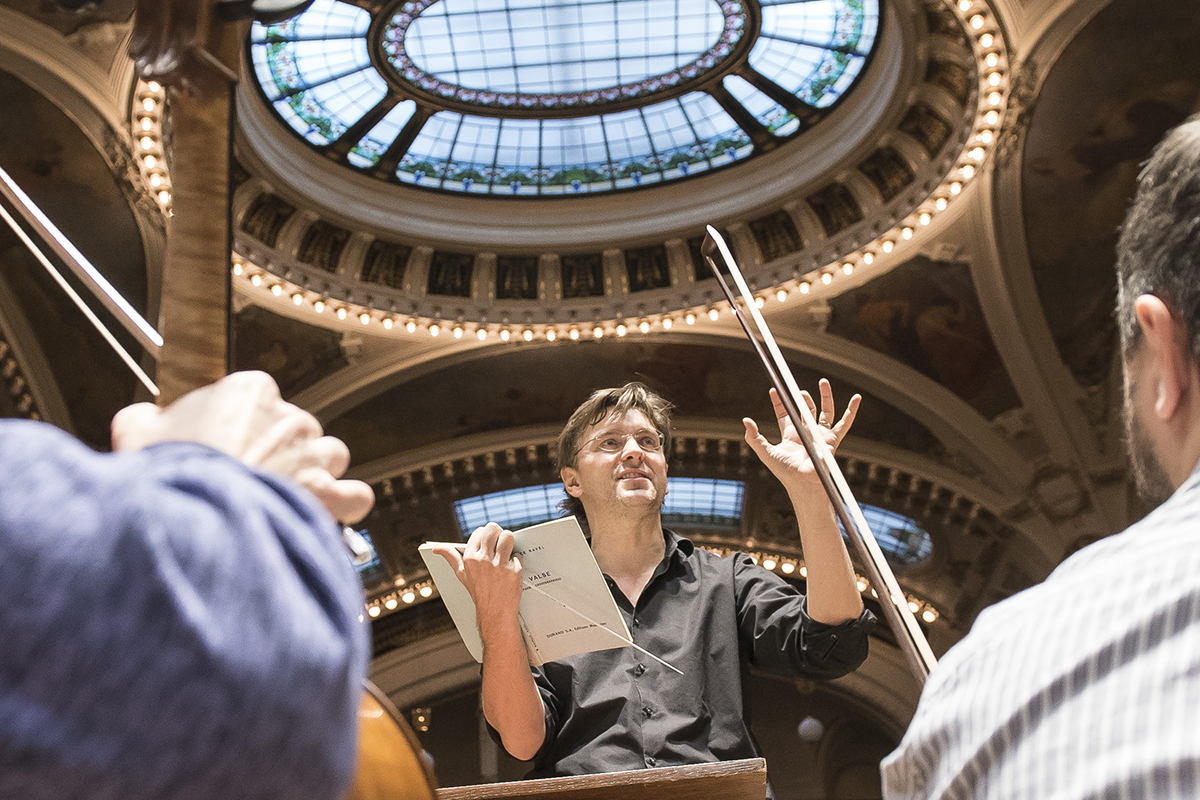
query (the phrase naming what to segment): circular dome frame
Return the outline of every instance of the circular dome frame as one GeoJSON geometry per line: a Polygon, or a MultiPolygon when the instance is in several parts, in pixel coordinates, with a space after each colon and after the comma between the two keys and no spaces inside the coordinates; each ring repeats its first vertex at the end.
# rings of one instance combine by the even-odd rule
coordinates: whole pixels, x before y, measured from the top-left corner
{"type": "Polygon", "coordinates": [[[635,190],[688,179],[758,157],[798,138],[831,113],[859,83],[878,49],[882,0],[829,0],[828,41],[818,44],[794,37],[806,29],[780,12],[766,32],[760,0],[715,0],[727,20],[716,47],[738,30],[729,22],[744,14],[740,35],[718,59],[710,51],[676,70],[622,86],[564,94],[505,94],[503,102],[480,103],[480,91],[453,85],[422,72],[407,81],[389,60],[386,33],[398,14],[414,21],[438,0],[394,0],[372,16],[364,30],[360,19],[335,34],[346,41],[362,39],[354,53],[344,45],[336,66],[332,55],[307,78],[288,47],[326,40],[297,33],[304,16],[275,26],[256,26],[247,44],[247,62],[255,67],[257,96],[291,131],[318,152],[345,167],[380,180],[443,192],[499,198],[575,197],[635,190]],[[342,120],[315,96],[334,87],[360,92],[354,100],[337,99],[355,114],[342,120]],[[808,50],[820,55],[805,67],[808,50]],[[760,43],[764,54],[754,64],[760,43]]]}

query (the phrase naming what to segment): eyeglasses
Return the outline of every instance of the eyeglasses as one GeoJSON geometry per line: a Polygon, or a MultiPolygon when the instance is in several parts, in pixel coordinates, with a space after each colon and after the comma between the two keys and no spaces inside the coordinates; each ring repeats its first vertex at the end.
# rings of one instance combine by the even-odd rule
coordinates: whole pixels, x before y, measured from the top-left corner
{"type": "Polygon", "coordinates": [[[661,432],[643,430],[631,433],[610,433],[595,437],[584,442],[577,452],[581,452],[589,444],[595,441],[597,450],[608,453],[614,453],[623,450],[628,439],[632,439],[641,450],[648,453],[661,452],[664,446],[665,438],[661,432]]]}

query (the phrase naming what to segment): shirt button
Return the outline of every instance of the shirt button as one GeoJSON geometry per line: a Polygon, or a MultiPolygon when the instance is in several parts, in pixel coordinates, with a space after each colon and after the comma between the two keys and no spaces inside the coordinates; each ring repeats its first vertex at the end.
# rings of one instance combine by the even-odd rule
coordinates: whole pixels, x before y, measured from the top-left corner
{"type": "Polygon", "coordinates": [[[646,756],[645,762],[648,767],[655,767],[657,764],[657,760],[651,756],[646,756]]]}
{"type": "Polygon", "coordinates": [[[639,677],[643,675],[646,671],[645,665],[640,663],[635,666],[634,672],[634,676],[639,677]]]}

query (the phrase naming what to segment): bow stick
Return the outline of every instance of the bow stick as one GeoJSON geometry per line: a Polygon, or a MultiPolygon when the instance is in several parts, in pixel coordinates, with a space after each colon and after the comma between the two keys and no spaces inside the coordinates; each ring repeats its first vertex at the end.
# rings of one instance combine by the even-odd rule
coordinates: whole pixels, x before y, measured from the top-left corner
{"type": "Polygon", "coordinates": [[[904,593],[886,560],[828,446],[814,438],[812,431],[817,424],[806,404],[796,402],[801,392],[765,321],[759,311],[754,297],[722,236],[711,226],[706,226],[706,236],[700,251],[714,274],[734,313],[765,367],[772,383],[810,458],[839,520],[880,599],[885,618],[896,637],[914,675],[922,686],[937,661],[906,601],[904,593]],[[714,252],[719,252],[736,284],[754,324],[753,328],[713,258],[714,252]]]}

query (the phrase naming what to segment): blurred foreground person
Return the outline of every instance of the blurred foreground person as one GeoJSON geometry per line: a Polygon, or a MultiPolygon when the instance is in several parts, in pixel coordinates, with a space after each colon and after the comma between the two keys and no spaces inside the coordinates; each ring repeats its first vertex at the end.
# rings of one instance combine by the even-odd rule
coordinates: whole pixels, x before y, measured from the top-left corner
{"type": "Polygon", "coordinates": [[[885,793],[888,798],[1194,798],[1200,796],[1200,412],[1200,118],[1193,118],[1164,139],[1140,177],[1138,190],[1118,244],[1118,316],[1125,376],[1125,419],[1133,471],[1142,496],[1158,508],[1125,531],[1091,545],[1065,560],[1043,583],[981,612],[969,635],[947,653],[926,684],[915,716],[898,750],[882,763],[885,793]]]}
{"type": "Polygon", "coordinates": [[[354,766],[358,702],[368,657],[368,631],[360,619],[363,593],[333,520],[358,521],[374,500],[366,484],[338,479],[349,463],[346,445],[322,434],[317,419],[281,399],[274,381],[263,373],[239,373],[182,397],[163,410],[144,403],[122,410],[113,421],[114,454],[96,453],[50,424],[0,420],[0,798],[89,800],[294,798],[334,800],[346,789],[354,766]]]}

